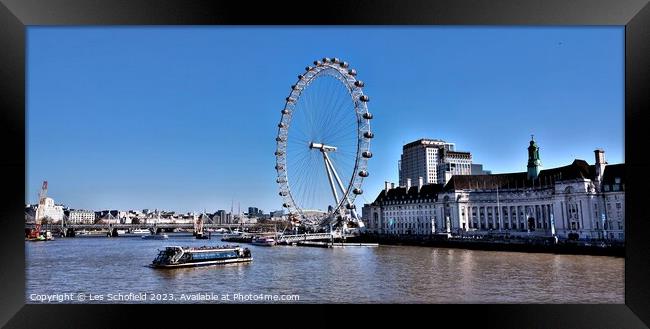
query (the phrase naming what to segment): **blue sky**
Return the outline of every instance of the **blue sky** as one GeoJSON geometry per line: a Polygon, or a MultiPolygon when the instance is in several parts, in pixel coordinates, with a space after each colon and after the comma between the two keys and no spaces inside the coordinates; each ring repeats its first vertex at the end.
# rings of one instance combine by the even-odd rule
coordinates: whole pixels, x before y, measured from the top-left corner
{"type": "Polygon", "coordinates": [[[593,163],[593,149],[603,147],[608,163],[624,163],[624,27],[385,27],[29,27],[27,49],[27,163],[26,202],[35,202],[42,180],[49,180],[49,196],[73,208],[128,209],[156,208],[181,211],[226,209],[255,206],[267,211],[281,208],[275,180],[275,136],[284,100],[297,76],[315,59],[335,56],[350,62],[366,85],[364,90],[371,98],[368,109],[376,116],[371,125],[376,135],[371,147],[374,156],[369,163],[370,176],[364,183],[365,195],[356,203],[371,202],[386,181],[398,182],[397,164],[403,143],[425,137],[455,142],[457,150],[471,151],[475,162],[496,173],[525,171],[530,134],[536,134],[544,169],[565,165],[577,157],[593,163]]]}

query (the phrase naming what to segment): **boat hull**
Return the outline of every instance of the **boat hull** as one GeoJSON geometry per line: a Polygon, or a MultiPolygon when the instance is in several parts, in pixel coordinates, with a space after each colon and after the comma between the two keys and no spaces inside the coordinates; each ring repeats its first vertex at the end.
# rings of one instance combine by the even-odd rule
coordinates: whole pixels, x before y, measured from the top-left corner
{"type": "Polygon", "coordinates": [[[276,243],[275,239],[266,237],[268,238],[256,238],[252,239],[251,243],[254,245],[261,246],[274,246],[276,243]]]}
{"type": "Polygon", "coordinates": [[[225,264],[234,263],[249,262],[254,259],[251,257],[244,257],[240,258],[224,259],[217,260],[213,260],[198,262],[194,262],[179,264],[149,265],[150,267],[155,268],[173,268],[194,267],[207,266],[225,264]]]}

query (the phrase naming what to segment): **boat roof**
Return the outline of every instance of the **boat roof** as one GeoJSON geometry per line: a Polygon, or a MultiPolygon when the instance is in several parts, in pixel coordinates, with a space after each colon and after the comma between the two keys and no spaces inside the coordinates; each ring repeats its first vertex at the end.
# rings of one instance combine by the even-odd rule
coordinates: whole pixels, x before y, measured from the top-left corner
{"type": "Polygon", "coordinates": [[[238,245],[224,245],[222,246],[198,246],[200,247],[192,246],[194,247],[186,246],[167,246],[164,248],[169,249],[181,249],[185,251],[205,251],[220,250],[224,250],[237,249],[241,247],[238,245]]]}

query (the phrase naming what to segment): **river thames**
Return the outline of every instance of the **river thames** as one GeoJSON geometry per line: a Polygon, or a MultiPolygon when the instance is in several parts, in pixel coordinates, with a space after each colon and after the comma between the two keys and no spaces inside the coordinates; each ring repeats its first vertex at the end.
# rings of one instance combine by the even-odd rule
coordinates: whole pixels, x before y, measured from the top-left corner
{"type": "Polygon", "coordinates": [[[616,257],[483,251],[422,247],[395,246],[327,248],[285,246],[265,247],[242,245],[251,249],[254,261],[247,263],[167,270],[146,267],[165,245],[195,246],[224,244],[218,235],[209,240],[196,240],[190,235],[171,234],[168,240],[144,240],[138,237],[90,237],[60,238],[46,242],[26,242],[26,303],[41,303],[48,295],[51,303],[235,303],[239,302],[270,303],[275,301],[254,298],[258,296],[295,296],[289,302],[308,303],[617,303],[624,304],[624,259],[616,257]],[[210,300],[205,297],[222,296],[223,300],[210,300]]]}

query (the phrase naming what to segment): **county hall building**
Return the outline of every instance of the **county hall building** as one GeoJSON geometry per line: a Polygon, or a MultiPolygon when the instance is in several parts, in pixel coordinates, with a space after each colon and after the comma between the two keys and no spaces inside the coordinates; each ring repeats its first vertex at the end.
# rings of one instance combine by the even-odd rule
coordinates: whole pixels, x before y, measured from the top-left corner
{"type": "Polygon", "coordinates": [[[407,179],[403,187],[386,182],[385,187],[371,204],[364,204],[362,214],[368,233],[411,235],[451,234],[480,235],[491,233],[507,233],[512,236],[556,236],[560,239],[606,239],[624,241],[624,218],[625,164],[606,164],[603,150],[595,149],[595,164],[591,165],[585,161],[576,159],[571,164],[561,167],[542,170],[538,146],[532,138],[528,150],[527,172],[481,175],[454,175],[444,184],[424,184],[424,179],[419,178],[417,184],[412,184],[411,179],[407,179]]]}

